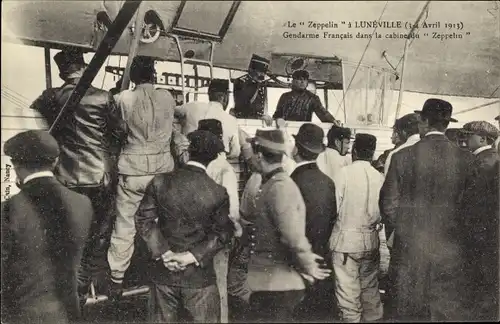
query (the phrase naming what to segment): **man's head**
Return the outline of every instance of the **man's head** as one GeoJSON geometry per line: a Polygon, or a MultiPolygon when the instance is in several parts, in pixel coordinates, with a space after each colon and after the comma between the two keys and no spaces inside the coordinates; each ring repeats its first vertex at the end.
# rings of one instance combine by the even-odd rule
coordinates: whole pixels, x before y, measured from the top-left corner
{"type": "Polygon", "coordinates": [[[203,130],[196,130],[190,133],[189,133],[187,137],[190,142],[188,149],[189,156],[189,160],[197,162],[202,164],[206,166],[212,161],[216,159],[219,153],[224,151],[224,145],[218,136],[209,131],[203,130]]]}
{"type": "Polygon", "coordinates": [[[376,149],[376,143],[377,141],[375,136],[368,134],[359,133],[355,135],[355,140],[353,146],[353,150],[352,154],[353,156],[353,160],[362,160],[371,162],[376,149]]]}
{"type": "Polygon", "coordinates": [[[327,135],[328,143],[328,147],[334,149],[338,151],[340,155],[344,156],[348,153],[350,145],[351,137],[351,130],[348,128],[341,127],[334,125],[329,131],[327,135]]]}
{"type": "Polygon", "coordinates": [[[414,135],[419,134],[419,127],[418,129],[419,121],[419,116],[415,113],[404,115],[404,116],[396,120],[396,121],[393,127],[393,133],[392,140],[394,145],[399,145],[407,141],[410,136],[414,135]]]}
{"type": "Polygon", "coordinates": [[[246,140],[251,143],[253,152],[252,159],[252,163],[259,173],[267,173],[278,167],[280,167],[286,150],[285,138],[283,133],[281,130],[274,129],[270,130],[257,130],[255,137],[246,140]]]}
{"type": "Polygon", "coordinates": [[[268,70],[269,65],[270,61],[267,59],[261,56],[254,54],[253,53],[248,69],[248,74],[254,79],[259,81],[263,81],[268,70]]]}
{"type": "Polygon", "coordinates": [[[314,124],[310,123],[304,123],[300,128],[297,134],[292,136],[295,138],[295,146],[292,153],[293,158],[296,162],[309,161],[315,161],[320,153],[325,150],[325,146],[323,143],[324,136],[324,132],[322,128],[314,124]]]}
{"type": "Polygon", "coordinates": [[[229,102],[229,81],[222,79],[212,79],[208,88],[209,101],[219,102],[223,107],[224,110],[226,110],[229,102]]]}
{"type": "Polygon", "coordinates": [[[473,152],[479,148],[486,146],[491,146],[495,141],[498,137],[498,128],[491,124],[485,121],[474,121],[472,122],[466,123],[463,127],[462,133],[465,138],[467,144],[467,148],[472,152],[473,152]]]}
{"type": "Polygon", "coordinates": [[[433,98],[426,100],[421,111],[413,111],[419,115],[419,122],[418,126],[420,135],[423,136],[431,131],[438,131],[444,133],[450,122],[457,122],[457,120],[451,117],[453,108],[451,104],[444,100],[433,98]]]}
{"type": "Polygon", "coordinates": [[[306,89],[308,85],[309,81],[309,73],[305,70],[297,70],[293,72],[292,77],[292,85],[291,83],[292,90],[295,90],[302,91],[306,89]]]}
{"type": "Polygon", "coordinates": [[[144,56],[135,56],[132,63],[130,67],[130,80],[135,84],[154,83],[155,75],[155,69],[154,64],[155,62],[153,58],[144,56]]]}
{"type": "Polygon", "coordinates": [[[32,131],[21,132],[8,140],[7,141],[4,146],[4,154],[10,157],[18,178],[22,181],[29,175],[36,172],[45,171],[52,171],[56,163],[60,152],[57,141],[46,131],[32,131]]]}
{"type": "Polygon", "coordinates": [[[83,53],[80,49],[69,48],[57,53],[53,58],[57,65],[59,70],[59,74],[60,78],[66,82],[70,79],[73,79],[81,77],[86,66],[83,56],[83,53]]]}

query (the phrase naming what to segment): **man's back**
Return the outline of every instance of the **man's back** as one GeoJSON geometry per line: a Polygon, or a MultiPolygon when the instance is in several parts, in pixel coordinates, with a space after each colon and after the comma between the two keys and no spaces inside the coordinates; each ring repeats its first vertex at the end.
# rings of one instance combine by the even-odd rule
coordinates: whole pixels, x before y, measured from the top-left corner
{"type": "Polygon", "coordinates": [[[237,158],[241,151],[239,139],[238,123],[236,118],[224,111],[222,105],[217,102],[192,102],[176,109],[176,111],[184,117],[182,120],[182,133],[186,135],[194,131],[198,128],[198,121],[205,119],[217,119],[222,123],[223,133],[223,140],[226,152],[229,152],[228,158],[237,158]]]}
{"type": "MultiPolygon", "coordinates": [[[[96,88],[90,87],[74,110],[65,112],[55,129],[53,134],[60,146],[61,150],[60,159],[55,171],[60,181],[69,186],[80,185],[94,185],[102,183],[106,172],[110,172],[113,168],[112,153],[114,149],[112,140],[120,119],[119,113],[110,99],[111,97],[108,92],[96,88]]],[[[43,92],[41,96],[34,101],[30,108],[37,109],[47,121],[51,125],[76,86],[75,82],[67,83],[59,88],[52,88],[43,92]]]]}
{"type": "Polygon", "coordinates": [[[332,229],[337,217],[337,211],[334,182],[320,170],[315,162],[297,167],[291,175],[292,180],[297,184],[304,200],[306,207],[306,235],[312,245],[313,252],[325,257],[328,252],[328,242],[332,229]]]}
{"type": "Polygon", "coordinates": [[[41,320],[45,323],[58,323],[78,315],[78,304],[76,282],[76,271],[79,265],[85,240],[87,239],[90,223],[88,215],[93,213],[90,202],[87,198],[66,188],[51,177],[34,179],[23,185],[20,193],[6,202],[2,209],[2,308],[7,311],[1,315],[25,322],[41,320]]]}
{"type": "Polygon", "coordinates": [[[149,174],[153,174],[170,171],[173,167],[173,161],[170,151],[170,143],[172,135],[175,101],[173,97],[168,90],[162,89],[155,89],[153,84],[146,83],[137,85],[133,90],[126,90],[121,92],[116,99],[118,107],[122,110],[124,119],[127,123],[128,133],[127,142],[123,147],[119,159],[118,166],[120,174],[138,175],[149,174]]]}

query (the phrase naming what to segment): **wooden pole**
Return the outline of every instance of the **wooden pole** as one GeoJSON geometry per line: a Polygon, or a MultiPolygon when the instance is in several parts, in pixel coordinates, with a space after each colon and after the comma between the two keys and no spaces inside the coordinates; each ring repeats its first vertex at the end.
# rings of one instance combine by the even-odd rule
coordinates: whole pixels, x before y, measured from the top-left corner
{"type": "Polygon", "coordinates": [[[130,47],[126,67],[124,73],[121,87],[121,91],[129,89],[130,84],[130,70],[133,60],[137,53],[141,38],[142,34],[142,30],[144,22],[145,12],[145,6],[139,6],[136,17],[135,24],[134,32],[132,40],[130,47]]]}
{"type": "Polygon", "coordinates": [[[45,67],[45,73],[46,89],[52,88],[52,82],[51,65],[50,48],[48,47],[44,47],[45,67]]]}
{"type": "Polygon", "coordinates": [[[101,42],[94,56],[81,77],[76,86],[62,108],[49,130],[52,133],[64,114],[70,113],[79,103],[107,58],[110,54],[130,21],[140,5],[142,1],[132,0],[126,0],[120,11],[108,30],[104,38],[101,42]]]}

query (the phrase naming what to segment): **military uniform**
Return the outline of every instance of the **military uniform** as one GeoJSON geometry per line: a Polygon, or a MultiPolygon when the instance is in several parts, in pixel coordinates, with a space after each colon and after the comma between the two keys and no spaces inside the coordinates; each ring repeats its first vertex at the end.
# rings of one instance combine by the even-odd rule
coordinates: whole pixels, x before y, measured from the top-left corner
{"type": "MultiPolygon", "coordinates": [[[[242,118],[257,119],[263,116],[267,109],[267,84],[264,80],[260,81],[253,78],[250,74],[246,74],[234,81],[234,103],[235,105],[234,110],[237,118],[242,118]]],[[[253,54],[249,67],[249,71],[267,72],[269,60],[253,54]]]]}

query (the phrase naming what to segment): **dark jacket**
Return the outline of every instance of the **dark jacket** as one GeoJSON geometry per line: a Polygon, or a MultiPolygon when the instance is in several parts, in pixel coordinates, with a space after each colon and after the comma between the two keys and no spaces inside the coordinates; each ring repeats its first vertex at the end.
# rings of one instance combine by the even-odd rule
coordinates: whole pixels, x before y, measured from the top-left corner
{"type": "MultiPolygon", "coordinates": [[[[111,181],[112,172],[116,167],[115,156],[119,149],[119,143],[125,136],[125,128],[120,112],[117,108],[111,95],[106,91],[95,88],[91,86],[73,111],[66,111],[63,118],[59,121],[53,134],[60,146],[61,151],[58,165],[56,167],[55,173],[59,181],[70,187],[106,185],[111,181]]],[[[58,88],[51,88],[44,91],[41,96],[34,101],[30,108],[37,110],[47,121],[51,125],[76,86],[76,79],[58,88]]]]}
{"type": "Polygon", "coordinates": [[[311,121],[313,112],[315,113],[322,122],[335,123],[335,118],[323,106],[318,96],[307,90],[302,91],[292,91],[282,94],[278,102],[276,110],[273,116],[273,119],[282,118],[289,121],[311,121]]]}
{"type": "Polygon", "coordinates": [[[187,165],[182,168],[169,173],[156,175],[148,186],[136,217],[136,224],[139,234],[143,237],[152,253],[153,259],[157,259],[164,253],[170,250],[174,252],[181,252],[190,251],[201,266],[190,265],[182,272],[171,272],[164,266],[162,261],[157,261],[152,272],[153,280],[158,283],[176,286],[196,288],[209,286],[216,283],[213,263],[213,259],[217,252],[228,244],[234,233],[233,224],[229,217],[229,197],[225,188],[219,185],[210,178],[203,169],[192,165],[187,165]]]}
{"type": "Polygon", "coordinates": [[[463,212],[462,216],[466,221],[467,242],[468,264],[469,291],[472,292],[469,296],[474,320],[498,321],[499,307],[499,232],[500,206],[499,202],[500,196],[499,188],[500,180],[500,162],[497,161],[492,167],[480,170],[469,183],[463,202],[463,212]]]}
{"type": "Polygon", "coordinates": [[[329,240],[333,227],[337,218],[337,209],[334,183],[330,178],[320,171],[316,163],[309,163],[296,168],[291,175],[292,180],[296,183],[301,193],[305,203],[306,209],[306,235],[312,246],[313,252],[326,258],[329,253],[329,240]]]}
{"type": "Polygon", "coordinates": [[[257,119],[264,116],[267,96],[267,89],[265,81],[260,83],[254,80],[247,74],[234,80],[234,110],[237,118],[257,119]]]}
{"type": "Polygon", "coordinates": [[[88,198],[69,190],[52,177],[32,179],[21,187],[21,191],[3,204],[2,209],[2,322],[39,323],[63,323],[78,316],[79,310],[77,293],[76,272],[79,265],[85,240],[87,238],[93,211],[88,198]]]}
{"type": "Polygon", "coordinates": [[[462,270],[466,264],[464,222],[460,212],[461,202],[469,178],[473,173],[473,157],[471,153],[463,151],[442,135],[432,134],[425,137],[412,146],[405,148],[394,154],[380,196],[380,206],[383,222],[395,228],[395,234],[389,274],[392,285],[388,294],[393,297],[391,309],[396,311],[394,319],[409,321],[417,320],[436,321],[463,320],[466,315],[464,303],[467,294],[462,291],[465,281],[462,270]]]}

